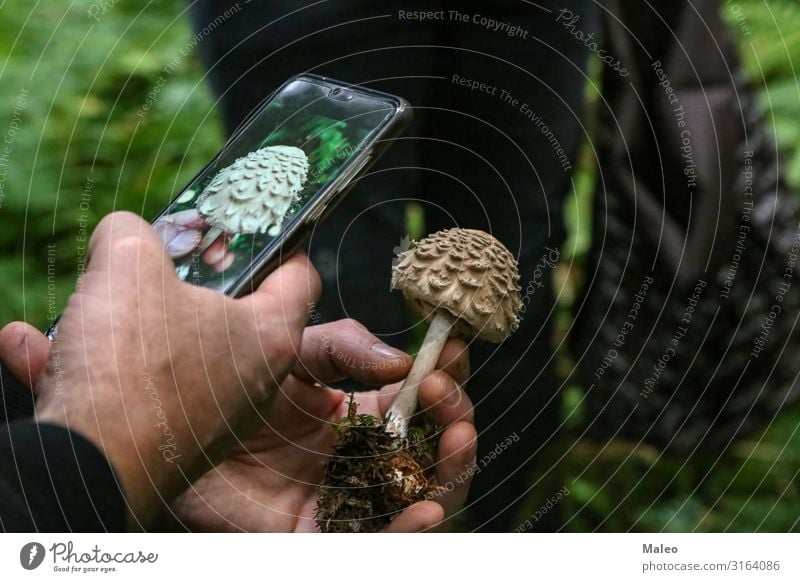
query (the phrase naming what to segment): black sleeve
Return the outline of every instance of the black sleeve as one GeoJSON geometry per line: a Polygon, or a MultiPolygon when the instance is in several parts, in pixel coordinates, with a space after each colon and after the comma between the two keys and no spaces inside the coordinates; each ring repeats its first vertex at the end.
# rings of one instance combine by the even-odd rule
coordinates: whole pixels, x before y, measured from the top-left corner
{"type": "Polygon", "coordinates": [[[124,531],[126,516],[125,502],[116,475],[104,455],[89,441],[77,433],[56,425],[40,424],[28,420],[0,425],[0,531],[11,532],[35,531],[42,532],[79,532],[124,531]]]}
{"type": "Polygon", "coordinates": [[[6,367],[0,361],[0,423],[4,423],[21,418],[30,417],[34,414],[34,401],[33,392],[22,384],[8,372],[6,367]]]}

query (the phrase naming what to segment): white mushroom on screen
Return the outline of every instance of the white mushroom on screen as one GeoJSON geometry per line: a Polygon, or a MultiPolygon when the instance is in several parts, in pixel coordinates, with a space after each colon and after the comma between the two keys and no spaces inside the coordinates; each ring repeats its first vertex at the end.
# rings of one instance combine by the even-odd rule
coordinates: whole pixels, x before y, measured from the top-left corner
{"type": "Polygon", "coordinates": [[[406,435],[411,417],[416,409],[419,384],[435,367],[444,344],[450,335],[472,336],[496,343],[503,341],[518,327],[521,302],[517,261],[504,245],[488,233],[478,230],[454,228],[435,233],[414,244],[411,249],[399,254],[392,273],[392,287],[401,290],[406,298],[413,300],[424,316],[430,320],[430,326],[412,368],[386,416],[387,431],[401,437],[406,435]]]}
{"type": "Polygon", "coordinates": [[[218,173],[206,187],[197,199],[197,211],[211,227],[196,250],[200,254],[223,233],[240,234],[264,234],[277,235],[287,213],[306,183],[308,171],[308,158],[301,149],[291,146],[270,146],[249,153],[218,173]]]}

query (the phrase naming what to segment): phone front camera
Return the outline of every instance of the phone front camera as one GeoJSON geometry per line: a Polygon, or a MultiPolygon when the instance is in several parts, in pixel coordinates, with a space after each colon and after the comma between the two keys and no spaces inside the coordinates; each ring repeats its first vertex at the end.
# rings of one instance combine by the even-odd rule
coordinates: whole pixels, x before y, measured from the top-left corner
{"type": "Polygon", "coordinates": [[[331,90],[328,96],[332,99],[337,101],[346,102],[352,100],[354,96],[352,92],[351,92],[338,87],[331,90]]]}

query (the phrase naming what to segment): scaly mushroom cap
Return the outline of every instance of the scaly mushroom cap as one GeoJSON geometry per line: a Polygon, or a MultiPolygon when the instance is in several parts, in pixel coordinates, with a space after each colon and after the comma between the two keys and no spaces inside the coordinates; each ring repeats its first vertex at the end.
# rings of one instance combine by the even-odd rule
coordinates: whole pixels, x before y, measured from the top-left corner
{"type": "Polygon", "coordinates": [[[247,154],[219,172],[205,189],[198,199],[197,208],[208,224],[226,232],[247,234],[262,233],[277,234],[287,212],[306,182],[308,169],[308,158],[301,149],[290,146],[270,146],[247,154]]]}
{"type": "Polygon", "coordinates": [[[437,232],[416,243],[407,251],[400,253],[392,274],[392,287],[401,290],[406,298],[414,300],[427,318],[434,310],[444,309],[459,320],[454,329],[456,335],[475,336],[494,342],[503,342],[519,325],[518,313],[521,306],[518,265],[514,257],[503,244],[487,233],[477,230],[454,228],[437,232]]]}

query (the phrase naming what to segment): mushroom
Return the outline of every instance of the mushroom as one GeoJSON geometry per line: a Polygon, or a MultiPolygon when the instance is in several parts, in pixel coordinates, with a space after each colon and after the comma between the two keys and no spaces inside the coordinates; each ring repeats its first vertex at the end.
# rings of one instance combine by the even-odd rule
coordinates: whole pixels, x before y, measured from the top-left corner
{"type": "Polygon", "coordinates": [[[401,290],[407,298],[414,300],[431,324],[418,355],[402,387],[383,421],[369,415],[357,413],[352,393],[347,416],[335,425],[339,440],[328,462],[317,502],[315,517],[321,532],[375,532],[383,530],[402,510],[414,503],[440,494],[445,489],[436,481],[434,455],[438,432],[432,424],[409,428],[410,417],[415,412],[420,382],[434,368],[446,339],[452,334],[479,337],[495,342],[503,341],[518,325],[518,312],[521,306],[518,267],[513,255],[496,239],[482,231],[455,228],[438,232],[416,243],[408,250],[400,252],[392,274],[392,287],[401,290]]]}
{"type": "Polygon", "coordinates": [[[385,417],[386,431],[398,437],[406,436],[411,418],[416,408],[420,383],[434,368],[447,338],[451,335],[480,338],[496,343],[503,341],[518,327],[521,304],[518,266],[514,257],[503,244],[486,232],[471,229],[453,228],[435,233],[414,244],[409,250],[400,253],[392,272],[392,288],[401,290],[406,298],[414,301],[424,316],[430,320],[430,325],[413,366],[385,417]]]}
{"type": "Polygon", "coordinates": [[[280,145],[266,147],[249,153],[218,173],[206,187],[197,200],[197,210],[211,227],[197,248],[197,252],[201,253],[224,232],[240,234],[267,233],[274,236],[278,233],[287,212],[306,182],[308,170],[308,160],[306,154],[297,147],[280,145]]]}

